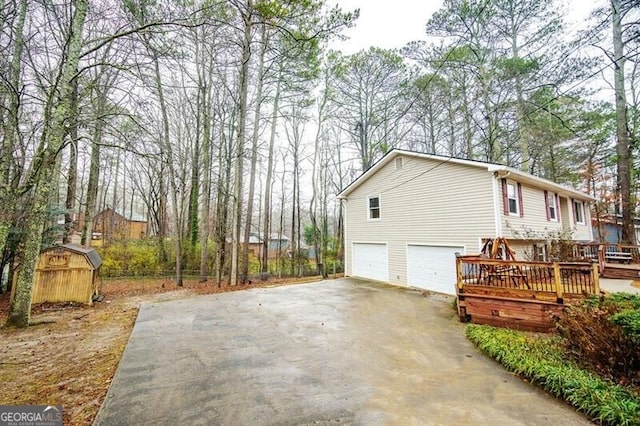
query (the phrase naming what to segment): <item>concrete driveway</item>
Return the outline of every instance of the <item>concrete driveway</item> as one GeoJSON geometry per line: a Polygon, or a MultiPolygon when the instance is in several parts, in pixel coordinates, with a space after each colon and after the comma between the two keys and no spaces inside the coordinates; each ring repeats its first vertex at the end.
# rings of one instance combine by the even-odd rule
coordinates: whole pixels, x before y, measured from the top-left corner
{"type": "Polygon", "coordinates": [[[507,425],[590,424],[587,420],[569,407],[505,371],[496,363],[479,353],[464,337],[464,326],[454,317],[449,298],[442,296],[423,296],[419,292],[353,279],[343,279],[310,284],[258,289],[143,305],[107,397],[96,419],[96,424],[282,425],[319,424],[405,425],[440,424],[507,425]]]}

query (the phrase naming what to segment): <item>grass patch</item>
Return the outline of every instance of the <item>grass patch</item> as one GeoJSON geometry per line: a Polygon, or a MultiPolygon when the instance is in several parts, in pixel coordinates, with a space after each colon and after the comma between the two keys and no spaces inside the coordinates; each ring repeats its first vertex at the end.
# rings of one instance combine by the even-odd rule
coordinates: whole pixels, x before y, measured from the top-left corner
{"type": "Polygon", "coordinates": [[[640,398],[631,390],[597,376],[582,368],[566,358],[558,337],[541,337],[529,335],[523,332],[478,325],[469,325],[466,330],[467,336],[481,351],[500,362],[509,370],[529,379],[551,393],[562,398],[582,412],[604,424],[613,425],[640,425],[640,398]]]}

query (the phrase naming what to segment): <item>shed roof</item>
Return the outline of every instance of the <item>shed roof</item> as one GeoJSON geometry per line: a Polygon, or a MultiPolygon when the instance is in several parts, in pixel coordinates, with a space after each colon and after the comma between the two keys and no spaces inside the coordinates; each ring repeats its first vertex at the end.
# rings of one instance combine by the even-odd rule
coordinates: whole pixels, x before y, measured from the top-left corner
{"type": "Polygon", "coordinates": [[[94,269],[98,269],[102,265],[102,260],[99,254],[95,249],[91,248],[87,248],[74,244],[69,243],[59,245],[43,250],[43,252],[59,248],[64,248],[69,251],[79,254],[84,255],[87,259],[94,269]]]}
{"type": "Polygon", "coordinates": [[[386,164],[398,156],[401,155],[438,161],[442,163],[447,163],[463,165],[484,169],[491,173],[498,173],[499,176],[512,176],[517,180],[537,187],[548,188],[562,195],[576,199],[586,201],[593,201],[594,198],[585,193],[569,187],[530,174],[504,165],[474,160],[463,159],[430,154],[420,153],[396,148],[390,151],[376,163],[363,173],[340,192],[337,196],[340,199],[346,199],[350,193],[386,164]]]}
{"type": "Polygon", "coordinates": [[[126,220],[132,222],[141,222],[148,223],[147,216],[136,213],[131,212],[125,213],[115,210],[110,207],[108,207],[95,215],[97,216],[95,217],[103,215],[110,211],[119,216],[120,216],[126,220]]]}

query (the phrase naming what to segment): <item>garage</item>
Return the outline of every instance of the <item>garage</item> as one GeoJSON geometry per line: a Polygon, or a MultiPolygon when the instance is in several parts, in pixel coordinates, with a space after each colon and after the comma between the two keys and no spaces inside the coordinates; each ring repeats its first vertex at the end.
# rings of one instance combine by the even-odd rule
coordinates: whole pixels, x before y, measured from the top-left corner
{"type": "Polygon", "coordinates": [[[455,257],[456,253],[464,254],[464,247],[460,246],[442,246],[420,245],[414,244],[412,245],[407,245],[407,283],[411,286],[445,294],[455,294],[456,271],[455,266],[455,257]]]}
{"type": "Polygon", "coordinates": [[[388,281],[388,254],[387,245],[383,243],[353,243],[353,268],[352,275],[356,277],[367,278],[380,281],[388,281]]]}

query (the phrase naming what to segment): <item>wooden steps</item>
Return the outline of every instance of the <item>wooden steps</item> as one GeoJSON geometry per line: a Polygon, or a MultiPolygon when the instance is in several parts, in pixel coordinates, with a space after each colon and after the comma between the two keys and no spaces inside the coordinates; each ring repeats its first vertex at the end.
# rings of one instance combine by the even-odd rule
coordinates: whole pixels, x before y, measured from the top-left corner
{"type": "Polygon", "coordinates": [[[640,265],[636,264],[605,263],[603,271],[601,273],[602,278],[624,279],[636,279],[640,278],[640,265]]]}

